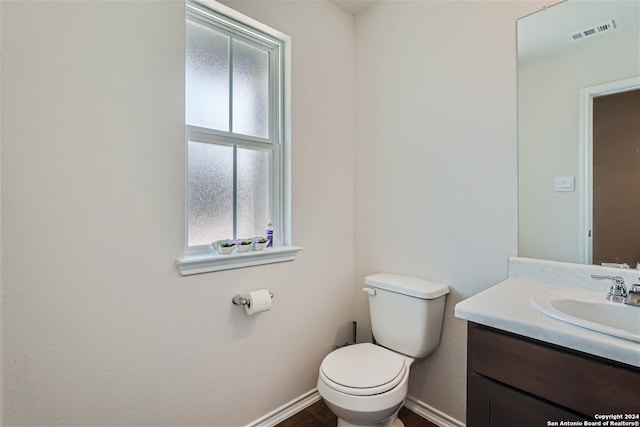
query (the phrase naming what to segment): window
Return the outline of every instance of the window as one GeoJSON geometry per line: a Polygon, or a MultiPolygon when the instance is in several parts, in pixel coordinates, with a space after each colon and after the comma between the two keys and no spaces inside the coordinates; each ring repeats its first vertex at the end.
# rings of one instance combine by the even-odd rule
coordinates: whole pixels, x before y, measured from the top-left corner
{"type": "Polygon", "coordinates": [[[193,3],[186,3],[186,33],[185,112],[187,148],[187,211],[186,256],[177,261],[180,268],[194,259],[206,259],[218,266],[205,271],[239,267],[237,257],[214,255],[211,242],[226,239],[236,240],[264,235],[268,224],[272,222],[274,231],[274,247],[262,253],[242,253],[243,260],[253,266],[276,254],[287,254],[290,247],[288,163],[287,80],[287,37],[227,8],[220,7],[224,14],[193,3]]]}

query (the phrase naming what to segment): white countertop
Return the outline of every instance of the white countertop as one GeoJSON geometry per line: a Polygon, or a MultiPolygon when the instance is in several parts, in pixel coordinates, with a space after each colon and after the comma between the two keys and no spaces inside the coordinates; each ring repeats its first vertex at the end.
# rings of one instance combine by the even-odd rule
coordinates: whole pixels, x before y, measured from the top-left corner
{"type": "MultiPolygon", "coordinates": [[[[640,368],[640,344],[635,342],[611,336],[569,324],[545,315],[533,308],[530,302],[531,296],[552,293],[576,286],[570,283],[548,284],[549,280],[539,280],[534,273],[533,279],[524,279],[520,277],[511,277],[457,304],[454,311],[456,317],[509,332],[635,366],[640,368]]],[[[537,260],[513,258],[509,261],[511,271],[520,271],[521,262],[526,262],[528,267],[537,265],[537,260]]],[[[593,266],[595,273],[611,274],[611,270],[603,267],[593,266]]],[[[553,262],[547,261],[540,261],[547,270],[553,262]]],[[[602,299],[606,296],[607,288],[603,286],[602,299]]],[[[566,269],[568,264],[559,263],[561,269],[566,269]]]]}

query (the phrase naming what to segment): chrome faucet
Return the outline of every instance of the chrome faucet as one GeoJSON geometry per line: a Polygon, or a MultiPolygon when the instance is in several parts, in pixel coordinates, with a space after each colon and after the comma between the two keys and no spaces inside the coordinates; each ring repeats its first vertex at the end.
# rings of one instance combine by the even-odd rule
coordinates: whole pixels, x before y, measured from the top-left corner
{"type": "Polygon", "coordinates": [[[607,295],[607,299],[610,301],[635,306],[640,306],[640,283],[631,285],[628,290],[625,284],[624,280],[621,276],[591,275],[592,278],[599,280],[612,280],[613,282],[607,295]]]}
{"type": "Polygon", "coordinates": [[[612,280],[613,282],[607,295],[607,299],[612,302],[627,304],[628,292],[624,282],[624,279],[620,276],[595,275],[591,275],[592,278],[598,280],[612,280]]]}

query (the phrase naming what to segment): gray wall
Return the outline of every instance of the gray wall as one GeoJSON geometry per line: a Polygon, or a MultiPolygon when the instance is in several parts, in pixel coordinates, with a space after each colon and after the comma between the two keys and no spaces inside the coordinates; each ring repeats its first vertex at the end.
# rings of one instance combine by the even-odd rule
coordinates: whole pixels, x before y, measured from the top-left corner
{"type": "Polygon", "coordinates": [[[247,424],[315,387],[319,363],[337,342],[348,339],[353,303],[354,206],[353,149],[353,20],[329,2],[271,3],[263,22],[293,36],[293,243],[305,247],[294,262],[186,277],[180,277],[173,261],[184,252],[184,1],[48,2],[2,2],[2,256],[4,406],[6,425],[184,425],[233,426],[247,424]],[[250,318],[230,301],[236,293],[266,286],[275,294],[272,311],[250,318]]]}
{"type": "Polygon", "coordinates": [[[184,10],[182,2],[2,2],[2,315],[5,424],[19,425],[244,425],[315,387],[319,362],[334,344],[348,339],[353,317],[361,322],[360,340],[368,339],[368,311],[360,286],[365,275],[382,270],[415,275],[451,284],[440,348],[430,358],[413,366],[409,395],[457,420],[464,420],[465,323],[453,318],[453,304],[506,277],[507,256],[517,254],[515,19],[540,7],[543,2],[382,2],[354,18],[326,1],[228,1],[224,3],[293,37],[293,242],[305,248],[295,262],[181,278],[172,262],[183,250],[184,192],[184,10]],[[250,318],[229,302],[234,293],[266,286],[275,294],[273,310],[250,318]]]}
{"type": "MultiPolygon", "coordinates": [[[[516,38],[516,19],[541,7],[541,2],[426,2],[384,2],[357,16],[356,29],[356,283],[371,272],[384,271],[409,274],[450,284],[451,292],[447,298],[441,345],[432,356],[412,366],[409,395],[457,420],[465,420],[466,323],[452,316],[455,303],[506,278],[508,256],[517,254],[516,38]]],[[[358,302],[362,320],[367,316],[366,299],[360,295],[358,302]]]]}

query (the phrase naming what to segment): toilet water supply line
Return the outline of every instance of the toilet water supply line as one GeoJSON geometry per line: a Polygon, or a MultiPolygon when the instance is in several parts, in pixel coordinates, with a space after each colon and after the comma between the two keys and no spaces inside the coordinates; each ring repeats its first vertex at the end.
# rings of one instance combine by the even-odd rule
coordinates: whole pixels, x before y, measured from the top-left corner
{"type": "Polygon", "coordinates": [[[334,349],[336,349],[347,346],[358,343],[357,342],[357,323],[356,321],[352,321],[352,341],[351,343],[345,342],[344,344],[335,346],[334,349]]]}

